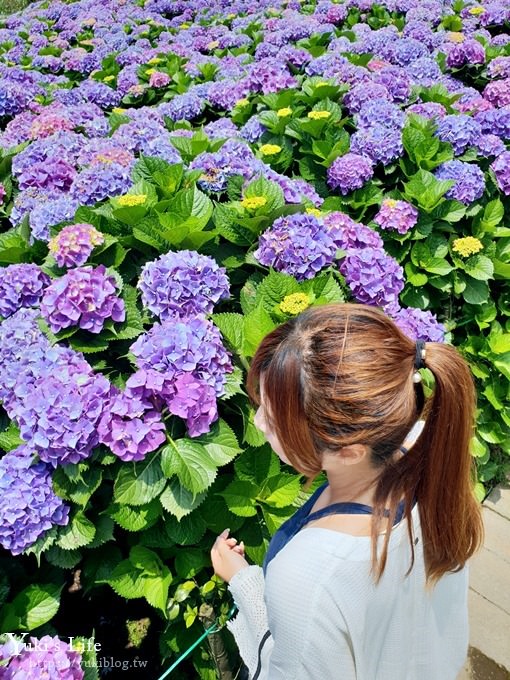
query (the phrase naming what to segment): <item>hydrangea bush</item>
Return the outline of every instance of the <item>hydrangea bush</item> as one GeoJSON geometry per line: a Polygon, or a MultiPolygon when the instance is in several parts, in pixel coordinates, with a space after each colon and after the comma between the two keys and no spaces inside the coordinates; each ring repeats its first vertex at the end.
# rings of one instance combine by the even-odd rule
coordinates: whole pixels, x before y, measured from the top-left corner
{"type": "MultiPolygon", "coordinates": [[[[276,460],[253,423],[254,412],[242,384],[260,339],[277,325],[313,305],[355,300],[383,308],[410,338],[455,344],[470,363],[478,388],[477,428],[471,447],[479,468],[477,492],[480,497],[508,471],[510,412],[510,224],[510,1],[438,0],[281,0],[151,0],[75,0],[67,3],[45,0],[0,21],[0,448],[0,632],[70,635],[64,619],[69,580],[80,581],[83,598],[99,607],[110,597],[112,611],[127,611],[132,604],[150,623],[149,639],[159,653],[151,672],[155,677],[201,633],[204,603],[223,619],[230,607],[224,584],[212,577],[207,553],[215,535],[227,526],[243,538],[249,558],[260,563],[271,534],[303,499],[302,480],[276,460]]],[[[79,661],[62,641],[37,658],[49,676],[80,679],[79,661]]],[[[202,647],[183,663],[176,677],[215,678],[215,652],[202,647]]],[[[0,650],[9,677],[34,677],[23,655],[13,657],[5,644],[0,650]]],[[[234,676],[240,663],[229,637],[224,638],[234,676]]],[[[90,636],[109,613],[87,624],[90,636]]]]}

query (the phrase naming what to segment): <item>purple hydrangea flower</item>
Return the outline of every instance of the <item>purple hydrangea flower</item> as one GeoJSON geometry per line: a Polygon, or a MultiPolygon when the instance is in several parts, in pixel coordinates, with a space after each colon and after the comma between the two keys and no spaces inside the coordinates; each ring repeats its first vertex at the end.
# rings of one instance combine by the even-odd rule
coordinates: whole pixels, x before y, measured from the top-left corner
{"type": "Polygon", "coordinates": [[[503,141],[496,134],[483,134],[476,140],[475,146],[479,154],[480,155],[485,157],[494,156],[496,157],[506,151],[506,147],[503,141]]]}
{"type": "Polygon", "coordinates": [[[161,105],[158,109],[163,115],[168,115],[173,121],[188,120],[192,120],[198,117],[202,112],[205,106],[205,99],[196,94],[187,92],[187,93],[174,96],[170,102],[161,105]]]}
{"type": "Polygon", "coordinates": [[[131,352],[135,356],[138,376],[128,387],[131,392],[142,393],[145,398],[162,399],[173,414],[180,415],[185,412],[189,434],[195,436],[208,430],[210,425],[217,417],[217,409],[213,396],[217,398],[224,394],[225,375],[233,370],[230,358],[222,343],[220,333],[213,323],[202,316],[181,321],[170,319],[160,324],[156,323],[149,332],[139,337],[131,347],[131,352]],[[159,381],[154,378],[159,373],[163,379],[159,381]]]}
{"type": "Polygon", "coordinates": [[[431,342],[444,342],[445,330],[444,325],[437,321],[437,317],[430,311],[413,308],[401,308],[391,312],[391,316],[397,326],[413,341],[419,340],[423,340],[431,342]]]}
{"type": "Polygon", "coordinates": [[[54,256],[59,267],[77,267],[83,265],[87,260],[95,246],[103,244],[104,240],[103,236],[93,225],[79,223],[64,227],[58,234],[49,241],[49,250],[54,256]]]}
{"type": "Polygon", "coordinates": [[[33,637],[17,642],[9,641],[0,646],[0,661],[10,659],[7,666],[3,666],[2,679],[7,680],[34,680],[45,677],[54,680],[83,680],[84,672],[81,667],[82,657],[80,653],[72,649],[69,644],[62,641],[55,637],[47,635],[39,639],[33,637]]]}
{"type": "Polygon", "coordinates": [[[293,276],[300,281],[312,278],[322,269],[332,264],[336,250],[333,240],[318,219],[312,215],[296,214],[285,217],[280,217],[260,236],[259,245],[253,256],[262,264],[293,276]]]}
{"type": "Polygon", "coordinates": [[[492,134],[496,135],[504,140],[510,140],[510,106],[499,109],[493,109],[482,111],[476,114],[475,119],[481,124],[483,133],[492,134]]]}
{"type": "Polygon", "coordinates": [[[363,104],[376,99],[386,99],[391,101],[391,96],[388,90],[384,85],[370,82],[365,82],[354,85],[344,98],[344,102],[351,114],[359,112],[363,104]]]}
{"type": "Polygon", "coordinates": [[[218,266],[213,258],[188,250],[168,252],[156,260],[148,263],[143,267],[138,285],[142,293],[143,304],[162,320],[174,317],[196,316],[202,313],[211,313],[216,302],[229,297],[229,281],[224,268],[218,266]]]}
{"type": "Polygon", "coordinates": [[[374,76],[373,80],[376,84],[383,85],[388,91],[395,102],[407,102],[411,94],[412,88],[412,81],[405,69],[394,66],[387,66],[378,71],[374,76]]]}
{"type": "Polygon", "coordinates": [[[158,448],[165,440],[165,426],[159,413],[149,404],[127,393],[118,393],[113,396],[103,414],[98,426],[98,430],[100,441],[111,449],[114,454],[124,461],[139,461],[144,459],[146,454],[158,448]]]}
{"type": "Polygon", "coordinates": [[[0,270],[0,316],[6,317],[10,316],[19,309],[23,307],[32,307],[38,305],[45,289],[50,284],[50,279],[41,269],[37,264],[25,264],[13,264],[1,269],[0,270]]]}
{"type": "Polygon", "coordinates": [[[488,83],[483,92],[484,98],[496,107],[510,106],[510,78],[505,78],[507,79],[498,80],[488,83]]]}
{"type": "Polygon", "coordinates": [[[405,201],[390,199],[385,199],[382,203],[380,208],[373,220],[383,229],[395,230],[402,234],[406,233],[415,226],[418,220],[418,210],[413,206],[405,201]]]}
{"type": "Polygon", "coordinates": [[[258,116],[254,115],[244,124],[240,131],[241,137],[251,143],[254,143],[259,140],[266,131],[266,127],[261,123],[258,116]]]}
{"type": "Polygon", "coordinates": [[[481,125],[475,120],[469,116],[460,114],[462,115],[448,115],[440,120],[435,134],[441,141],[451,143],[453,147],[455,155],[461,155],[470,146],[474,145],[482,133],[481,125]]]}
{"type": "Polygon", "coordinates": [[[0,183],[0,207],[4,202],[5,198],[7,194],[5,187],[3,183],[0,183]]]}
{"type": "Polygon", "coordinates": [[[383,249],[383,241],[380,235],[373,229],[361,223],[357,223],[344,213],[336,211],[324,216],[323,221],[325,227],[337,247],[343,250],[357,249],[366,247],[383,249]]]}
{"type": "Polygon", "coordinates": [[[497,184],[501,191],[506,195],[510,195],[510,152],[505,150],[490,166],[496,177],[497,184]]]}
{"type": "Polygon", "coordinates": [[[362,303],[387,309],[391,309],[398,305],[398,297],[404,286],[403,270],[396,260],[387,254],[381,249],[367,247],[362,249],[350,249],[340,263],[339,268],[352,292],[355,299],[362,303]]]}
{"type": "Polygon", "coordinates": [[[155,71],[156,72],[150,73],[149,86],[155,88],[162,88],[167,86],[171,82],[171,78],[167,73],[155,71]]]}
{"type": "Polygon", "coordinates": [[[446,109],[442,104],[435,102],[426,102],[411,105],[407,110],[410,113],[424,117],[430,119],[439,119],[443,118],[446,114],[446,109]]]}
{"type": "MultiPolygon", "coordinates": [[[[14,555],[18,555],[31,546],[52,527],[58,525],[63,526],[68,523],[69,508],[53,491],[50,466],[42,462],[32,464],[35,455],[26,446],[21,446],[0,458],[0,545],[14,555]]],[[[14,674],[11,661],[5,677],[22,677],[14,674]]],[[[20,673],[23,666],[15,666],[20,673]]],[[[0,647],[0,660],[2,657],[2,647],[0,647]]],[[[52,677],[62,677],[58,675],[52,677]]]]}
{"type": "Polygon", "coordinates": [[[366,129],[376,125],[380,125],[386,128],[400,129],[404,126],[405,120],[405,114],[401,111],[399,107],[384,99],[377,99],[363,104],[359,112],[355,117],[355,121],[358,129],[362,128],[366,129]]]}
{"type": "Polygon", "coordinates": [[[503,78],[510,78],[510,56],[499,56],[492,60],[488,65],[487,69],[488,75],[492,78],[502,77],[503,78]]]}
{"type": "Polygon", "coordinates": [[[100,333],[106,320],[110,318],[117,322],[124,321],[125,317],[124,301],[117,294],[117,283],[114,277],[107,274],[105,266],[101,265],[96,268],[89,266],[73,269],[47,287],[41,302],[41,311],[43,316],[49,323],[51,330],[55,333],[65,328],[76,326],[94,333],[100,333]]]}
{"type": "Polygon", "coordinates": [[[484,174],[478,166],[457,160],[450,160],[440,165],[435,171],[435,176],[441,180],[455,180],[454,185],[446,192],[446,197],[460,201],[466,205],[478,199],[483,195],[485,188],[485,179],[484,174]]]}
{"type": "Polygon", "coordinates": [[[32,187],[45,190],[50,192],[55,191],[67,192],[70,188],[76,175],[76,171],[74,167],[64,160],[52,159],[37,163],[26,169],[19,175],[18,180],[20,189],[25,189],[32,187]]]}
{"type": "Polygon", "coordinates": [[[35,367],[37,373],[34,382],[22,381],[16,387],[17,402],[11,410],[13,418],[19,425],[21,436],[38,455],[40,459],[56,467],[61,464],[76,463],[89,456],[99,442],[97,425],[110,395],[111,386],[105,376],[92,374],[89,367],[89,373],[80,372],[75,366],[65,364],[65,356],[56,355],[57,362],[35,367]]]}
{"type": "Polygon", "coordinates": [[[341,194],[346,195],[352,191],[360,188],[369,180],[373,177],[374,171],[373,164],[371,160],[365,156],[354,153],[348,153],[343,156],[336,158],[328,169],[327,174],[327,182],[329,187],[339,190],[341,194]]]}
{"type": "Polygon", "coordinates": [[[132,182],[129,169],[117,163],[109,164],[95,164],[90,166],[79,173],[74,180],[70,190],[70,196],[84,206],[91,206],[107,198],[124,194],[131,188],[132,182]]]}
{"type": "Polygon", "coordinates": [[[352,135],[351,140],[351,156],[358,154],[360,158],[364,156],[370,159],[375,163],[381,163],[386,166],[394,161],[403,155],[403,151],[402,134],[400,130],[387,128],[380,125],[374,125],[366,129],[359,130],[352,135]]]}

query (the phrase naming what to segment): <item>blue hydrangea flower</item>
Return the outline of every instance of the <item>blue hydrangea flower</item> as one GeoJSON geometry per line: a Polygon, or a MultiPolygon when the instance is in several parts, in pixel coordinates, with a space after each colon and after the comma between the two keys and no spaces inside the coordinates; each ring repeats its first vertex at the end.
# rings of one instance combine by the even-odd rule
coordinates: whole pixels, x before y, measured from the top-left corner
{"type": "Polygon", "coordinates": [[[380,125],[374,125],[366,129],[359,130],[352,135],[351,140],[351,155],[357,154],[371,159],[375,163],[381,163],[384,165],[388,165],[403,155],[403,151],[402,134],[400,130],[387,128],[380,125]]]}
{"type": "Polygon", "coordinates": [[[358,114],[354,117],[357,127],[366,129],[376,125],[392,129],[400,129],[404,126],[405,120],[405,115],[398,106],[384,99],[377,99],[363,104],[358,114]]]}
{"type": "Polygon", "coordinates": [[[138,285],[142,293],[142,302],[150,311],[163,320],[173,317],[185,317],[211,313],[216,302],[229,297],[229,281],[224,268],[218,266],[213,258],[188,250],[166,253],[156,260],[148,263],[143,267],[138,285]]]}
{"type": "Polygon", "coordinates": [[[481,126],[476,120],[469,116],[461,114],[459,115],[447,115],[439,121],[437,130],[435,134],[441,141],[451,143],[453,147],[455,155],[461,155],[470,146],[475,145],[482,132],[481,126]]]}
{"type": "Polygon", "coordinates": [[[341,261],[339,267],[355,299],[359,302],[389,310],[398,306],[398,297],[404,286],[403,270],[396,260],[387,254],[381,249],[367,247],[360,249],[351,249],[341,261]]]}
{"type": "Polygon", "coordinates": [[[50,284],[50,279],[41,269],[37,264],[25,264],[13,264],[1,269],[0,270],[0,316],[6,317],[10,316],[19,309],[23,307],[32,307],[38,305],[45,289],[50,284]]]}
{"type": "Polygon", "coordinates": [[[444,325],[438,322],[437,318],[431,311],[412,308],[401,308],[392,312],[391,316],[398,327],[412,340],[422,340],[432,342],[444,342],[445,330],[444,325]]]}
{"type": "Polygon", "coordinates": [[[362,187],[369,180],[373,177],[374,169],[372,160],[363,155],[355,153],[348,153],[343,156],[336,158],[328,169],[327,174],[327,183],[330,188],[337,189],[344,195],[362,187]]]}
{"type": "Polygon", "coordinates": [[[8,661],[7,665],[3,667],[3,680],[18,680],[22,678],[26,680],[34,680],[45,677],[55,680],[83,680],[84,672],[81,666],[82,656],[67,643],[62,641],[57,637],[46,635],[39,639],[32,637],[15,642],[11,640],[0,646],[0,661],[8,661]]]}
{"type": "Polygon", "coordinates": [[[478,166],[457,160],[450,160],[440,165],[435,171],[435,176],[441,180],[455,180],[454,185],[446,192],[446,197],[458,200],[466,205],[478,199],[483,195],[485,188],[485,179],[484,174],[478,166]]]}
{"type": "Polygon", "coordinates": [[[293,276],[300,281],[314,277],[320,270],[332,264],[337,249],[331,237],[316,217],[312,215],[297,214],[278,218],[269,229],[260,236],[258,249],[254,252],[255,258],[264,265],[293,276]]]}
{"type": "Polygon", "coordinates": [[[94,333],[100,333],[107,318],[119,322],[125,320],[125,311],[123,299],[117,296],[117,283],[114,277],[107,275],[104,264],[97,267],[85,266],[70,270],[62,277],[53,281],[46,289],[41,302],[41,313],[48,322],[52,331],[55,333],[65,328],[75,326],[94,333]]]}
{"type": "Polygon", "coordinates": [[[69,508],[53,491],[51,475],[51,467],[42,462],[33,464],[34,454],[27,447],[21,446],[0,458],[0,545],[14,555],[18,555],[31,546],[53,526],[68,524],[69,508]]]}

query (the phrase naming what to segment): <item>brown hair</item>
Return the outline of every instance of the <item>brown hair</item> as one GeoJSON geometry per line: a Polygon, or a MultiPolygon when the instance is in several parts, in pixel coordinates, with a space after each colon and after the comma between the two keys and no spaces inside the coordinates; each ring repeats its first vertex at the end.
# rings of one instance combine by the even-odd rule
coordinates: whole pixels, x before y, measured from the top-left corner
{"type": "Polygon", "coordinates": [[[469,368],[456,349],[446,344],[427,342],[425,364],[435,378],[434,393],[427,402],[425,425],[420,436],[407,454],[397,460],[394,454],[424,409],[423,386],[413,381],[416,346],[381,310],[364,305],[339,303],[311,308],[277,328],[263,339],[253,359],[248,376],[248,393],[257,405],[260,401],[260,377],[264,376],[264,397],[268,403],[272,425],[286,455],[295,469],[311,478],[321,471],[321,453],[357,443],[370,446],[373,463],[381,467],[376,483],[372,529],[373,570],[377,581],[384,571],[392,525],[399,501],[403,498],[412,548],[411,511],[414,501],[418,502],[423,538],[427,579],[433,583],[447,572],[459,570],[480,545],[483,533],[480,508],[473,494],[473,460],[468,450],[474,422],[475,392],[469,368]],[[385,534],[380,557],[377,553],[377,538],[384,520],[385,507],[389,509],[389,528],[385,534]]]}

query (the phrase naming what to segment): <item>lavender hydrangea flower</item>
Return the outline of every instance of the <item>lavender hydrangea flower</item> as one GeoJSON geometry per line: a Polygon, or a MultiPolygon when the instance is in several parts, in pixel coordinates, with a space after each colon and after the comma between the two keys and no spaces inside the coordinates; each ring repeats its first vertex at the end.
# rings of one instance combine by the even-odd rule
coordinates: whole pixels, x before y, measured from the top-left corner
{"type": "Polygon", "coordinates": [[[344,102],[351,114],[359,112],[363,104],[376,99],[386,99],[391,101],[391,96],[387,88],[383,85],[369,82],[367,83],[363,82],[356,85],[345,95],[344,102]]]}
{"type": "Polygon", "coordinates": [[[220,333],[213,323],[202,316],[182,321],[169,320],[160,324],[156,323],[149,332],[139,337],[131,348],[141,375],[136,384],[129,384],[129,390],[143,391],[144,396],[163,400],[171,412],[186,418],[189,434],[194,436],[207,430],[217,417],[217,407],[214,399],[223,395],[226,374],[233,370],[230,358],[222,343],[220,333]],[[154,375],[159,373],[164,379],[160,382],[154,379],[154,375]]]}
{"type": "Polygon", "coordinates": [[[351,155],[357,154],[361,157],[366,157],[370,159],[375,163],[381,163],[386,166],[394,161],[403,155],[403,151],[402,134],[400,130],[387,128],[380,125],[374,125],[366,129],[362,129],[353,134],[351,138],[351,155]]]}
{"type": "Polygon", "coordinates": [[[229,297],[229,281],[224,268],[218,266],[213,258],[188,250],[166,253],[156,260],[146,264],[142,270],[138,286],[142,292],[142,300],[144,305],[163,320],[173,317],[195,316],[204,313],[211,313],[216,302],[229,297]]]}
{"type": "Polygon", "coordinates": [[[244,124],[240,131],[241,137],[251,143],[254,143],[259,140],[266,131],[266,127],[261,123],[258,116],[254,115],[244,124]]]}
{"type": "Polygon", "coordinates": [[[470,146],[474,145],[482,133],[481,125],[475,120],[469,116],[460,114],[462,115],[448,115],[439,121],[438,127],[435,134],[441,141],[451,143],[453,147],[455,155],[461,155],[470,146]]]}
{"type": "Polygon", "coordinates": [[[510,106],[510,78],[505,78],[507,79],[498,80],[488,83],[483,92],[484,98],[496,107],[510,106]]]}
{"type": "Polygon", "coordinates": [[[413,341],[422,340],[432,342],[444,342],[445,330],[444,325],[437,321],[437,317],[430,311],[412,308],[401,308],[391,312],[391,316],[398,327],[413,341]]]}
{"type": "Polygon", "coordinates": [[[46,160],[40,163],[36,163],[19,175],[18,180],[20,189],[26,189],[30,187],[34,187],[48,191],[58,191],[67,192],[71,186],[76,175],[76,171],[74,167],[64,160],[51,159],[50,161],[46,160]]]}
{"type": "Polygon", "coordinates": [[[333,240],[316,217],[312,215],[297,214],[278,218],[269,229],[260,236],[258,249],[254,252],[255,258],[264,265],[294,276],[300,281],[314,277],[320,270],[332,264],[336,250],[333,240]]]}
{"type": "Polygon", "coordinates": [[[5,198],[7,194],[5,187],[3,183],[0,183],[0,206],[3,205],[5,198]]]}
{"type": "MultiPolygon", "coordinates": [[[[14,555],[18,555],[31,546],[52,527],[58,525],[63,526],[68,523],[69,508],[53,491],[50,466],[42,462],[33,464],[34,454],[26,446],[21,446],[0,458],[0,545],[14,555]]],[[[9,674],[12,662],[7,670],[7,677],[20,677],[9,674]]],[[[0,646],[0,658],[3,656],[0,646]]]]}
{"type": "Polygon", "coordinates": [[[38,265],[34,264],[25,264],[12,264],[0,270],[0,316],[5,317],[10,316],[22,307],[32,307],[38,305],[45,289],[49,285],[50,281],[49,277],[44,273],[38,265]]]}
{"type": "Polygon", "coordinates": [[[510,151],[505,151],[491,164],[491,168],[494,172],[498,186],[505,195],[510,195],[510,151]]]}
{"type": "Polygon", "coordinates": [[[393,258],[380,249],[367,247],[362,249],[350,249],[340,263],[339,268],[344,277],[356,300],[365,304],[381,307],[385,309],[391,309],[398,305],[398,297],[404,286],[403,268],[393,258]]]}
{"type": "Polygon", "coordinates": [[[336,158],[328,169],[327,174],[327,182],[329,187],[339,190],[341,194],[346,195],[352,191],[360,188],[369,180],[373,177],[374,171],[373,164],[371,160],[365,156],[354,153],[348,153],[343,156],[336,158]]]}
{"type": "Polygon", "coordinates": [[[162,114],[169,116],[173,121],[188,120],[192,120],[198,117],[202,112],[205,106],[205,99],[196,94],[187,92],[187,93],[174,96],[170,102],[160,105],[159,110],[162,114]]]}
{"type": "Polygon", "coordinates": [[[117,163],[109,164],[96,164],[82,170],[75,178],[71,187],[70,192],[71,197],[83,205],[87,206],[91,206],[98,202],[110,197],[121,195],[128,191],[132,185],[129,169],[117,163]]]}
{"type": "Polygon", "coordinates": [[[9,641],[0,647],[0,661],[8,660],[7,666],[2,666],[3,670],[2,679],[7,680],[18,680],[22,678],[29,680],[46,677],[55,680],[83,680],[84,672],[81,667],[82,656],[68,644],[55,637],[47,635],[39,639],[32,637],[16,643],[9,641]]]}
{"type": "Polygon", "coordinates": [[[483,133],[494,134],[504,140],[510,140],[510,107],[506,107],[499,109],[492,109],[480,112],[475,114],[475,118],[481,125],[483,133]]]}
{"type": "Polygon", "coordinates": [[[364,103],[361,107],[359,113],[354,116],[358,129],[362,128],[366,129],[376,125],[380,125],[386,128],[400,129],[404,126],[405,120],[405,114],[401,111],[399,107],[384,99],[378,99],[364,103]]]}
{"type": "Polygon", "coordinates": [[[475,144],[478,154],[485,157],[493,156],[497,157],[498,156],[506,151],[506,147],[503,141],[497,135],[491,134],[483,134],[478,139],[475,144]]]}
{"type": "Polygon", "coordinates": [[[413,206],[405,201],[390,199],[384,199],[378,212],[374,218],[374,222],[379,225],[382,229],[396,230],[401,234],[405,234],[416,225],[418,218],[418,210],[413,206]]]}
{"type": "Polygon", "coordinates": [[[323,222],[326,229],[338,248],[347,251],[351,249],[356,249],[368,247],[383,249],[383,241],[380,235],[373,229],[361,223],[356,222],[346,214],[338,211],[335,211],[324,216],[323,222]]]}
{"type": "Polygon", "coordinates": [[[162,88],[167,86],[171,82],[171,78],[167,73],[155,71],[156,72],[150,73],[149,86],[155,88],[162,88]]]}
{"type": "Polygon", "coordinates": [[[467,205],[478,199],[483,195],[485,188],[485,179],[484,174],[478,166],[457,160],[450,160],[440,165],[435,171],[435,176],[441,180],[455,180],[454,185],[446,192],[446,197],[457,200],[467,205]]]}
{"type": "Polygon", "coordinates": [[[80,373],[73,365],[67,366],[62,357],[58,357],[62,363],[34,368],[38,373],[33,383],[22,381],[16,388],[17,402],[11,410],[13,418],[19,425],[21,437],[38,454],[40,459],[56,467],[61,464],[76,463],[90,455],[99,442],[97,425],[110,395],[111,386],[105,376],[92,374],[89,366],[89,373],[80,373]]]}
{"type": "Polygon", "coordinates": [[[439,119],[443,118],[446,114],[446,109],[442,104],[435,102],[425,102],[411,105],[407,110],[410,113],[424,117],[430,119],[439,119]]]}
{"type": "Polygon", "coordinates": [[[84,265],[96,245],[101,245],[104,241],[104,237],[93,225],[79,223],[64,227],[58,234],[49,241],[49,250],[54,256],[59,267],[76,267],[84,265]]]}
{"type": "Polygon", "coordinates": [[[94,333],[100,333],[106,320],[110,318],[117,322],[124,321],[125,317],[124,301],[117,296],[117,284],[115,278],[107,274],[105,266],[101,265],[96,268],[89,266],[73,269],[47,287],[41,302],[41,311],[54,333],[71,326],[76,326],[94,333]]]}
{"type": "Polygon", "coordinates": [[[148,453],[158,448],[165,440],[165,426],[159,413],[153,409],[151,405],[127,393],[118,393],[112,397],[98,424],[98,430],[100,441],[111,449],[114,454],[124,461],[142,461],[148,453]]]}

